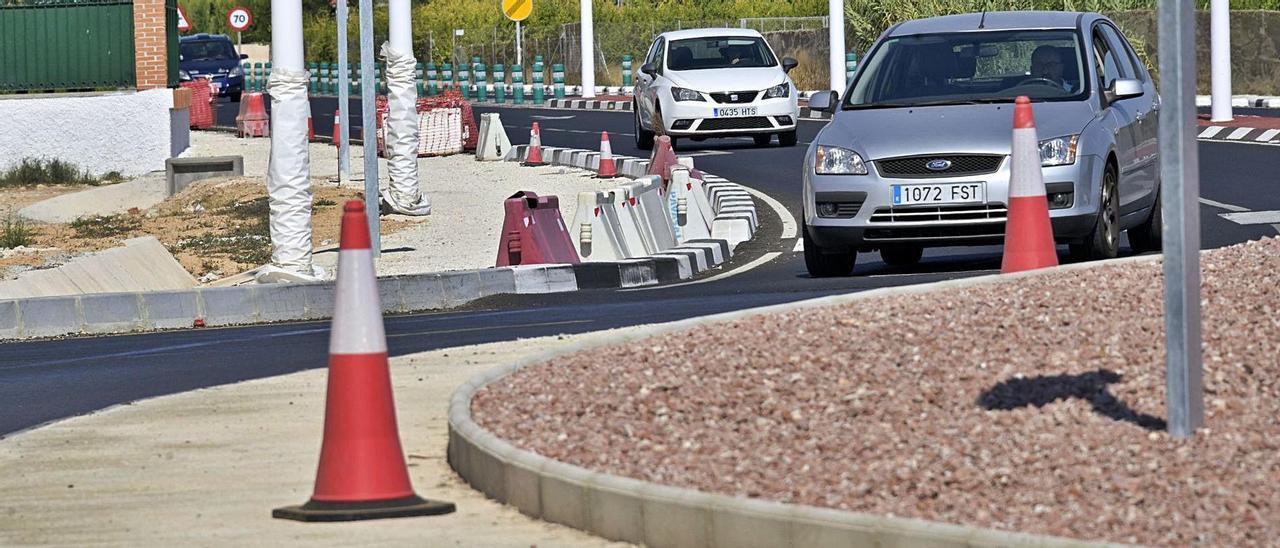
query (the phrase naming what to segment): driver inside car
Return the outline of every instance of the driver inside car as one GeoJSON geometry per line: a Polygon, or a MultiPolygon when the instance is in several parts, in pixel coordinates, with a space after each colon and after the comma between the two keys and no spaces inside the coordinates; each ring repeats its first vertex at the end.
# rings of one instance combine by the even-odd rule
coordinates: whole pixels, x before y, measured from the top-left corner
{"type": "Polygon", "coordinates": [[[1076,91],[1072,85],[1064,80],[1064,66],[1059,49],[1053,46],[1045,45],[1035,49],[1031,57],[1030,79],[1042,79],[1052,82],[1068,92],[1076,91]]]}

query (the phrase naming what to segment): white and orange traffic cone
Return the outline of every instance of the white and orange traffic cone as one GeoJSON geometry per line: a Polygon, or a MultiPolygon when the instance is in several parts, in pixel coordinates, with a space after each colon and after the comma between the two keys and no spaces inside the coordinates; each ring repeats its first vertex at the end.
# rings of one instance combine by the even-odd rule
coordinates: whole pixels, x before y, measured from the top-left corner
{"type": "Polygon", "coordinates": [[[608,132],[603,130],[601,140],[598,173],[597,178],[613,178],[618,176],[616,164],[612,154],[608,132]]]}
{"type": "Polygon", "coordinates": [[[304,505],[274,509],[272,517],[302,521],[345,521],[444,514],[456,510],[453,503],[423,500],[414,493],[409,477],[397,427],[384,330],[365,207],[361,201],[348,201],[344,207],[339,258],[329,350],[330,355],[324,433],[319,465],[312,498],[304,505]]]}
{"type": "Polygon", "coordinates": [[[332,137],[332,142],[335,147],[341,147],[340,137],[341,119],[341,110],[335,110],[334,117],[332,137]]]}
{"type": "Polygon", "coordinates": [[[1032,107],[1028,97],[1021,96],[1016,99],[1014,115],[1008,209],[1002,266],[1002,273],[1018,272],[1059,265],[1050,219],[1032,107]]]}
{"type": "Polygon", "coordinates": [[[525,166],[541,166],[546,165],[541,151],[540,128],[538,122],[534,122],[532,126],[526,159],[524,163],[525,166]]]}

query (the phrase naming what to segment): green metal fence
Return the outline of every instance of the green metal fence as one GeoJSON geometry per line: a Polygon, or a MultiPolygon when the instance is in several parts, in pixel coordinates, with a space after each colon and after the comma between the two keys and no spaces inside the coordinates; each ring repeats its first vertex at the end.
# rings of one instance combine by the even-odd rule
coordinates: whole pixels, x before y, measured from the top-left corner
{"type": "Polygon", "coordinates": [[[70,90],[133,87],[136,82],[134,59],[133,4],[127,0],[0,0],[0,91],[70,90]]]}

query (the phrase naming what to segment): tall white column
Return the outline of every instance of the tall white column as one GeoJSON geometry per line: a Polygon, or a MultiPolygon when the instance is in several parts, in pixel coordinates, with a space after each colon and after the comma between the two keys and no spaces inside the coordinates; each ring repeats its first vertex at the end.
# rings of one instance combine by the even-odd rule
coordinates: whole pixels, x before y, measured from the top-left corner
{"type": "Polygon", "coordinates": [[[389,40],[391,47],[405,54],[413,54],[412,33],[412,23],[411,4],[410,0],[389,0],[389,40]]]}
{"type": "Polygon", "coordinates": [[[585,98],[594,98],[595,77],[594,70],[594,36],[593,23],[592,0],[580,0],[581,12],[581,36],[582,84],[583,90],[581,95],[585,98]]]}
{"type": "Polygon", "coordinates": [[[1210,10],[1211,14],[1211,73],[1212,77],[1211,88],[1211,121],[1218,122],[1230,121],[1234,118],[1231,103],[1231,69],[1229,0],[1211,0],[1210,10]]]}
{"type": "Polygon", "coordinates": [[[273,68],[284,68],[290,70],[300,71],[304,69],[302,10],[301,0],[272,0],[271,5],[272,40],[271,53],[273,68]]]}
{"type": "Polygon", "coordinates": [[[842,0],[829,0],[829,4],[830,84],[831,89],[843,94],[846,87],[845,58],[844,8],[842,0]]]}

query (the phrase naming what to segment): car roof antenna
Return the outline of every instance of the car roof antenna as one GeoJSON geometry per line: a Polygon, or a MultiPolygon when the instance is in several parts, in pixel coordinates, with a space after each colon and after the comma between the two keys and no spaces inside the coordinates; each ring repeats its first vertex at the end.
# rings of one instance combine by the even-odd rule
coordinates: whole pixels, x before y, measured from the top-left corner
{"type": "Polygon", "coordinates": [[[985,5],[981,16],[979,26],[978,24],[978,29],[984,29],[985,27],[985,18],[987,13],[985,5]]]}

